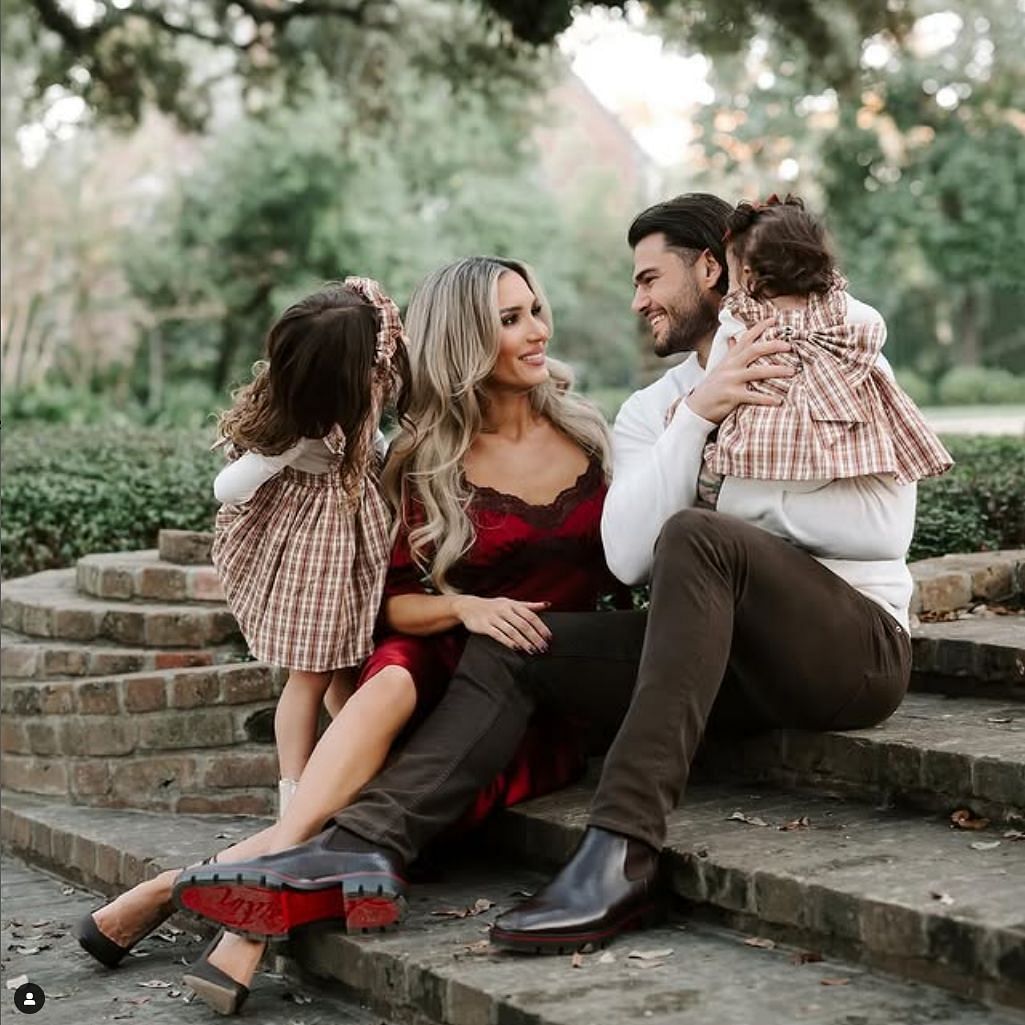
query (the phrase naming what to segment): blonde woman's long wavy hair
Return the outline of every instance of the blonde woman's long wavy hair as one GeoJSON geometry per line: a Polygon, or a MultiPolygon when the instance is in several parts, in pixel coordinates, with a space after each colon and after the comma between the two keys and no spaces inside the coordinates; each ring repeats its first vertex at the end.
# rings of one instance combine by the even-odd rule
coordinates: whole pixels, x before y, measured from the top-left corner
{"type": "MultiPolygon", "coordinates": [[[[552,328],[551,310],[531,268],[518,261],[487,257],[469,257],[441,268],[425,278],[412,297],[406,316],[412,375],[412,397],[406,424],[394,443],[383,477],[384,491],[404,518],[415,499],[423,507],[424,521],[407,524],[413,559],[440,593],[453,593],[456,589],[446,580],[450,569],[474,544],[475,532],[466,510],[472,494],[462,474],[463,459],[484,426],[487,397],[486,382],[495,367],[499,353],[501,321],[498,306],[498,279],[506,272],[518,273],[532,290],[541,308],[540,318],[552,328]]],[[[530,401],[537,412],[600,461],[607,476],[610,469],[609,438],[606,423],[597,408],[571,390],[572,378],[567,366],[549,358],[549,378],[530,392],[530,401]]]]}

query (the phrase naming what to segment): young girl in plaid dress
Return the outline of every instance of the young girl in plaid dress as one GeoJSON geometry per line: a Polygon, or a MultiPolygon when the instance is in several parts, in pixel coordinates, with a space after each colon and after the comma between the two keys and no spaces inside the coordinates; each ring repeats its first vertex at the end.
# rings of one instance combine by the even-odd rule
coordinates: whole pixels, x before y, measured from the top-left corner
{"type": "Polygon", "coordinates": [[[267,334],[266,357],[253,381],[236,393],[234,406],[221,417],[218,430],[232,460],[218,476],[213,487],[219,502],[213,554],[229,606],[254,657],[290,670],[274,716],[282,813],[315,744],[320,705],[324,700],[335,713],[352,692],[356,669],[372,649],[372,634],[390,550],[391,517],[377,482],[383,437],[377,427],[385,403],[394,402],[401,417],[407,405],[408,361],[398,310],[374,280],[350,277],[303,299],[287,309],[267,334]]]}
{"type": "Polygon", "coordinates": [[[878,311],[848,295],[820,223],[805,210],[802,200],[789,194],[783,201],[773,194],[765,203],[740,203],[729,218],[725,243],[731,290],[723,302],[718,330],[706,365],[709,370],[727,355],[732,339],[760,322],[772,320],[761,340],[782,339],[790,350],[759,358],[754,364],[789,366],[793,375],[752,382],[751,389],[770,398],[771,404],[742,404],[724,420],[707,445],[698,484],[698,505],[714,508],[725,476],[767,481],[816,482],[884,474],[902,485],[947,471],[953,461],[909,397],[899,388],[880,353],[886,337],[886,326],[878,311]]]}

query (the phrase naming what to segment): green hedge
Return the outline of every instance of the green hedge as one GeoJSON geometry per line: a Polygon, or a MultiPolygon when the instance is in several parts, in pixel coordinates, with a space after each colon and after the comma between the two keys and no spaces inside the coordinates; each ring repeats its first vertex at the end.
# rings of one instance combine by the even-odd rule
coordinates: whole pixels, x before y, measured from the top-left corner
{"type": "Polygon", "coordinates": [[[1025,439],[1016,437],[950,436],[943,438],[957,463],[945,476],[920,482],[916,529],[910,553],[913,560],[954,552],[1025,547],[1025,439]]]}
{"type": "MultiPolygon", "coordinates": [[[[223,460],[207,450],[211,433],[142,429],[69,428],[25,425],[4,432],[1,547],[4,578],[72,564],[79,556],[92,552],[153,547],[159,527],[210,530],[216,506],[210,485],[223,460]]],[[[1025,546],[1025,440],[1011,437],[954,437],[945,439],[959,464],[947,476],[920,484],[917,527],[911,551],[912,559],[953,552],[1025,546]]]]}
{"type": "Polygon", "coordinates": [[[157,531],[162,527],[201,530],[211,529],[216,505],[212,493],[212,481],[224,458],[207,450],[213,433],[133,427],[109,428],[26,425],[4,431],[0,551],[4,578],[72,564],[79,557],[90,552],[137,549],[155,546],[157,531]]]}

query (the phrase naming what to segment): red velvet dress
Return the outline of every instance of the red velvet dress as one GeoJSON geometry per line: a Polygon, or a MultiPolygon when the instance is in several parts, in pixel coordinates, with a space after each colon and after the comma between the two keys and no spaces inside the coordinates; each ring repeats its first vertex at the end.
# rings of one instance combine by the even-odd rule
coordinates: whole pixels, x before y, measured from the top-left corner
{"type": "MultiPolygon", "coordinates": [[[[607,487],[600,464],[593,459],[577,481],[547,505],[534,505],[487,487],[473,487],[468,512],[476,530],[476,543],[449,573],[450,581],[460,592],[482,597],[505,597],[526,601],[549,601],[552,611],[594,611],[599,597],[618,588],[606,566],[600,535],[600,520],[607,487]]],[[[546,709],[534,717],[516,755],[506,769],[477,798],[458,825],[465,827],[479,824],[491,811],[557,790],[580,776],[586,760],[577,732],[569,721],[546,709]]],[[[389,665],[406,667],[415,682],[418,698],[414,722],[422,719],[439,702],[458,663],[470,633],[462,626],[426,638],[384,631],[360,675],[359,686],[389,665]]],[[[432,589],[412,560],[406,532],[401,529],[392,551],[383,598],[412,593],[432,593],[432,589]]]]}

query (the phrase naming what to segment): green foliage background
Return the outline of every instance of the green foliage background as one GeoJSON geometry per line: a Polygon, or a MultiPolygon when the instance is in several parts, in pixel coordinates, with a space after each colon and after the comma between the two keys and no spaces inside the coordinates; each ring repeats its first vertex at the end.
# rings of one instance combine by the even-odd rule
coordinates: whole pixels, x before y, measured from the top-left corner
{"type": "MultiPolygon", "coordinates": [[[[153,429],[65,428],[56,431],[27,426],[6,431],[4,450],[3,516],[0,528],[3,578],[72,564],[78,557],[93,552],[154,547],[160,527],[211,530],[216,506],[212,494],[212,480],[223,461],[220,455],[209,451],[210,432],[153,429]]],[[[1025,440],[1007,437],[983,438],[947,437],[945,441],[958,462],[949,475],[920,483],[917,525],[910,557],[923,558],[948,552],[1025,547],[1025,440]]]]}

